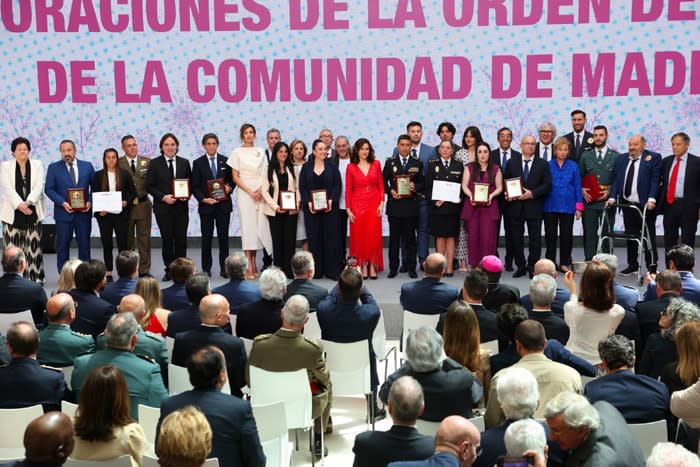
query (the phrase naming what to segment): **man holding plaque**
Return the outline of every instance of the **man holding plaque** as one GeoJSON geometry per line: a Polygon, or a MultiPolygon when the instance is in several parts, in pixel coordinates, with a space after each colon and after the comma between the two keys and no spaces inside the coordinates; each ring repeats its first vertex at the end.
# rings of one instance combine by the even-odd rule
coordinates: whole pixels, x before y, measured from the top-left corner
{"type": "Polygon", "coordinates": [[[202,145],[206,154],[194,160],[192,168],[192,188],[193,194],[198,201],[198,211],[200,219],[202,238],[201,267],[211,278],[212,258],[212,242],[215,224],[218,238],[220,275],[226,279],[225,261],[229,254],[229,248],[228,237],[232,203],[229,195],[235,186],[232,179],[231,169],[227,164],[228,158],[218,153],[219,140],[216,134],[208,133],[202,139],[202,145]]]}
{"type": "Polygon", "coordinates": [[[397,148],[398,153],[386,161],[383,171],[383,177],[385,185],[385,192],[389,194],[386,209],[390,228],[389,251],[389,271],[388,278],[393,278],[398,274],[399,262],[399,247],[403,241],[406,251],[405,265],[410,278],[417,278],[416,267],[416,229],[418,225],[419,203],[416,194],[423,191],[424,185],[423,163],[418,159],[410,156],[411,146],[411,140],[408,135],[404,134],[398,137],[397,148]]]}
{"type": "Polygon", "coordinates": [[[77,240],[79,257],[82,261],[90,259],[91,208],[90,188],[95,172],[91,163],[76,159],[76,150],[75,143],[71,140],[63,140],[59,146],[62,159],[49,165],[46,177],[45,193],[54,203],[54,217],[56,225],[57,267],[59,273],[64,263],[69,259],[70,242],[74,232],[77,240]]]}

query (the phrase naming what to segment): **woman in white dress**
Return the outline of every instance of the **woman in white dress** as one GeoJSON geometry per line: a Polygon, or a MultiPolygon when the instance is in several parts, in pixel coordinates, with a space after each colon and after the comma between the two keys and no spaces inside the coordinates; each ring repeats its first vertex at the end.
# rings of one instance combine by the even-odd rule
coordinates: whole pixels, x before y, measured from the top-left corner
{"type": "MultiPolygon", "coordinates": [[[[292,156],[292,164],[294,168],[295,179],[299,180],[301,169],[306,161],[307,147],[305,143],[301,140],[298,139],[291,142],[290,149],[292,156]]],[[[303,214],[304,216],[303,210],[300,210],[298,214],[297,225],[296,239],[301,241],[301,246],[304,251],[308,251],[308,244],[303,214]]]]}
{"type": "Polygon", "coordinates": [[[257,278],[256,252],[263,247],[272,252],[272,243],[269,228],[269,224],[263,211],[262,183],[267,170],[267,160],[262,149],[254,146],[256,131],[252,124],[246,123],[240,127],[240,135],[242,146],[233,150],[227,162],[232,169],[232,177],[237,187],[237,203],[241,235],[241,243],[249,264],[246,274],[246,279],[253,279],[257,278]]]}

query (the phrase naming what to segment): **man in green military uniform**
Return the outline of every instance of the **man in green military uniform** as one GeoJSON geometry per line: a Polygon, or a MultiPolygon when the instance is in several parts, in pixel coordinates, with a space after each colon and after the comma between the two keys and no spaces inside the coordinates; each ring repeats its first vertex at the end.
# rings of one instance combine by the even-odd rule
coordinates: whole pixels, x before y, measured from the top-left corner
{"type": "Polygon", "coordinates": [[[140,259],[139,266],[139,275],[142,277],[150,274],[151,260],[151,247],[150,243],[152,219],[152,203],[148,196],[146,186],[146,176],[151,162],[149,158],[138,155],[138,145],[133,135],[126,135],[121,140],[122,147],[125,155],[119,159],[119,167],[129,172],[133,178],[137,194],[129,213],[127,232],[127,250],[134,250],[134,229],[136,229],[136,243],[140,259]]]}
{"type": "MultiPolygon", "coordinates": [[[[598,242],[598,229],[604,213],[610,187],[615,177],[615,163],[620,154],[607,146],[608,131],[602,124],[594,127],[593,133],[594,147],[585,151],[582,155],[579,164],[580,173],[582,178],[582,188],[585,205],[583,217],[584,251],[586,261],[590,261],[597,252],[598,242]],[[594,200],[591,194],[592,187],[588,183],[596,183],[600,187],[601,195],[594,200]]],[[[611,228],[614,224],[614,211],[609,211],[607,226],[611,228]]],[[[605,242],[602,249],[604,253],[610,253],[609,242],[605,242]]],[[[602,234],[607,233],[607,229],[602,234]]]]}
{"type": "Polygon", "coordinates": [[[60,367],[73,366],[75,357],[87,353],[95,352],[95,344],[92,336],[84,334],[71,330],[70,325],[74,320],[76,315],[75,305],[71,296],[66,293],[58,293],[49,299],[46,306],[48,321],[48,326],[39,332],[40,344],[37,359],[40,364],[60,367]]]}
{"type": "Polygon", "coordinates": [[[138,405],[143,404],[152,407],[160,407],[161,401],[167,397],[168,393],[164,386],[159,365],[147,357],[134,354],[133,351],[137,343],[139,325],[132,313],[120,313],[112,316],[109,321],[105,333],[106,348],[93,354],[80,356],[75,359],[75,366],[72,376],[72,388],[76,398],[79,399],[79,393],[82,385],[91,371],[96,368],[105,365],[112,365],[119,369],[125,378],[131,402],[131,417],[138,421],[138,405]]]}

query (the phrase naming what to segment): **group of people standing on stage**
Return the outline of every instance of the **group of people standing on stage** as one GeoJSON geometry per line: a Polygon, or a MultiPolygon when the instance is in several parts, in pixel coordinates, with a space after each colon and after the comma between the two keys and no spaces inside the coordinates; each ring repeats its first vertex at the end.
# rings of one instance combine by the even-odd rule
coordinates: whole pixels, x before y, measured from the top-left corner
{"type": "MultiPolygon", "coordinates": [[[[355,258],[365,277],[374,278],[383,270],[382,217],[386,211],[389,225],[389,278],[406,271],[412,278],[428,255],[430,234],[435,238],[435,248],[448,259],[447,275],[476,266],[484,256],[495,254],[501,221],[505,232],[505,269],[512,271],[515,262],[514,278],[531,273],[542,251],[541,226],[545,227],[545,256],[565,271],[570,268],[574,219],[583,219],[585,260],[590,260],[597,251],[599,222],[605,213],[612,218],[616,202],[646,210],[646,221],[652,244],[645,250],[646,268],[654,272],[658,260],[654,227],[657,214],[663,209],[666,249],[681,241],[693,247],[700,207],[700,158],[688,153],[690,138],[683,132],[671,137],[673,156],[665,158],[646,149],[642,135],[631,136],[627,153],[621,155],[607,146],[607,128],[598,124],[591,133],[585,130],[586,114],[578,109],[571,113],[573,131],[559,139],[551,122],[538,127],[539,141],[529,134],[520,140],[521,153],[512,149],[513,131],[504,127],[497,132],[498,148],[490,148],[475,125],[466,128],[458,145],[453,140],[457,131],[453,123],[442,122],[436,130],[441,142],[435,147],[422,143],[422,123],[410,121],[383,169],[368,138],[359,138],[352,144],[346,136],[333,137],[331,129],[323,129],[309,148],[298,138],[287,145],[276,128],[266,131],[267,149],[256,147],[256,127],[246,122],[238,132],[242,144],[227,157],[219,154],[219,137],[209,132],[200,141],[205,153],[191,162],[178,154],[179,140],[170,132],[160,138],[160,156],[152,159],[139,155],[136,139],[128,134],[121,139],[123,157],[112,147],[103,152],[103,168],[96,173],[91,163],[77,159],[75,142],[66,139],[59,144],[62,159],[49,165],[45,175],[41,161],[30,158],[31,142],[22,136],[10,143],[14,159],[2,163],[0,173],[3,195],[0,210],[5,243],[22,247],[28,260],[27,277],[42,283],[44,279],[41,245],[44,193],[54,204],[58,270],[68,258],[70,241],[75,235],[81,260],[89,259],[91,215],[97,219],[109,281],[113,266],[113,233],[119,250],[138,248],[140,256],[139,274],[150,275],[151,216],[153,212],[161,234],[165,280],[171,279],[168,267],[175,258],[186,256],[190,196],[196,197],[202,232],[202,269],[211,276],[213,235],[216,228],[221,276],[225,274],[233,191],[236,187],[242,247],[249,261],[247,278],[257,278],[256,251],[263,249],[263,266],[274,263],[291,278],[290,261],[299,240],[316,258],[316,276],[336,280],[345,262],[349,221],[349,256],[355,258]],[[121,192],[121,205],[109,210],[92,210],[93,192],[121,192]],[[525,258],[524,233],[527,225],[530,252],[525,258]]],[[[641,231],[641,216],[625,208],[622,212],[626,231],[641,231]]],[[[628,242],[628,266],[622,273],[637,273],[638,242],[628,242]]]]}

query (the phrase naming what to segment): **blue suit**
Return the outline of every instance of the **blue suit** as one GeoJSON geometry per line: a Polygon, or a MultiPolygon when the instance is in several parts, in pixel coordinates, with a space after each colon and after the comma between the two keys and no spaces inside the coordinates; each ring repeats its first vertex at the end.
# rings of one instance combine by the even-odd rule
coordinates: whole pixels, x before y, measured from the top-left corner
{"type": "Polygon", "coordinates": [[[171,312],[168,316],[167,336],[170,337],[175,338],[178,333],[192,330],[200,326],[201,322],[198,306],[197,306],[191,304],[186,307],[171,312]]]}
{"type": "Polygon", "coordinates": [[[414,313],[425,314],[436,314],[445,313],[450,304],[459,298],[459,290],[455,287],[449,284],[442,282],[438,279],[430,277],[425,277],[417,281],[406,283],[401,286],[400,301],[402,308],[414,313]]]}
{"type": "MultiPolygon", "coordinates": [[[[682,284],[681,297],[695,304],[700,306],[700,280],[694,277],[692,271],[679,271],[682,284]]],[[[648,301],[656,299],[656,285],[655,281],[651,281],[648,286],[643,296],[643,301],[648,301]]]]}
{"type": "Polygon", "coordinates": [[[67,391],[63,373],[60,369],[41,366],[35,359],[28,357],[18,357],[12,359],[9,365],[0,368],[0,408],[22,408],[38,404],[42,404],[44,411],[60,410],[61,401],[64,397],[64,393],[67,391]]]}
{"type": "Polygon", "coordinates": [[[104,289],[100,293],[100,297],[114,306],[118,306],[123,297],[134,292],[138,279],[130,277],[120,277],[117,281],[106,285],[104,289]]]}
{"type": "Polygon", "coordinates": [[[161,290],[161,303],[164,309],[173,311],[188,307],[190,305],[190,301],[186,293],[185,283],[178,284],[174,283],[170,286],[161,290]]]}
{"type": "Polygon", "coordinates": [[[230,281],[212,290],[212,294],[221,294],[228,300],[230,308],[230,313],[236,315],[241,305],[258,301],[262,299],[259,286],[257,282],[248,281],[241,279],[231,279],[230,281]]]}
{"type": "Polygon", "coordinates": [[[614,281],[613,280],[613,285],[616,302],[618,304],[623,308],[628,311],[634,311],[636,306],[639,301],[639,292],[635,288],[627,287],[614,281]]]}
{"type": "Polygon", "coordinates": [[[45,185],[45,193],[54,202],[54,217],[56,224],[57,268],[59,273],[64,263],[69,259],[70,242],[74,232],[77,241],[80,260],[90,260],[91,211],[67,213],[62,205],[68,199],[67,189],[72,188],[83,188],[87,197],[86,201],[91,201],[91,185],[96,172],[91,163],[76,159],[78,176],[77,184],[74,184],[64,160],[57,161],[48,166],[45,185]]]}
{"type": "Polygon", "coordinates": [[[104,331],[108,321],[115,312],[115,307],[109,303],[97,296],[96,292],[89,292],[77,289],[73,289],[69,292],[75,302],[76,314],[76,318],[70,325],[71,329],[77,332],[90,335],[96,340],[98,335],[104,331]]]}
{"type": "Polygon", "coordinates": [[[427,459],[420,461],[405,461],[393,462],[387,465],[387,467],[458,467],[461,465],[457,457],[450,453],[444,452],[437,452],[427,459]]]}

